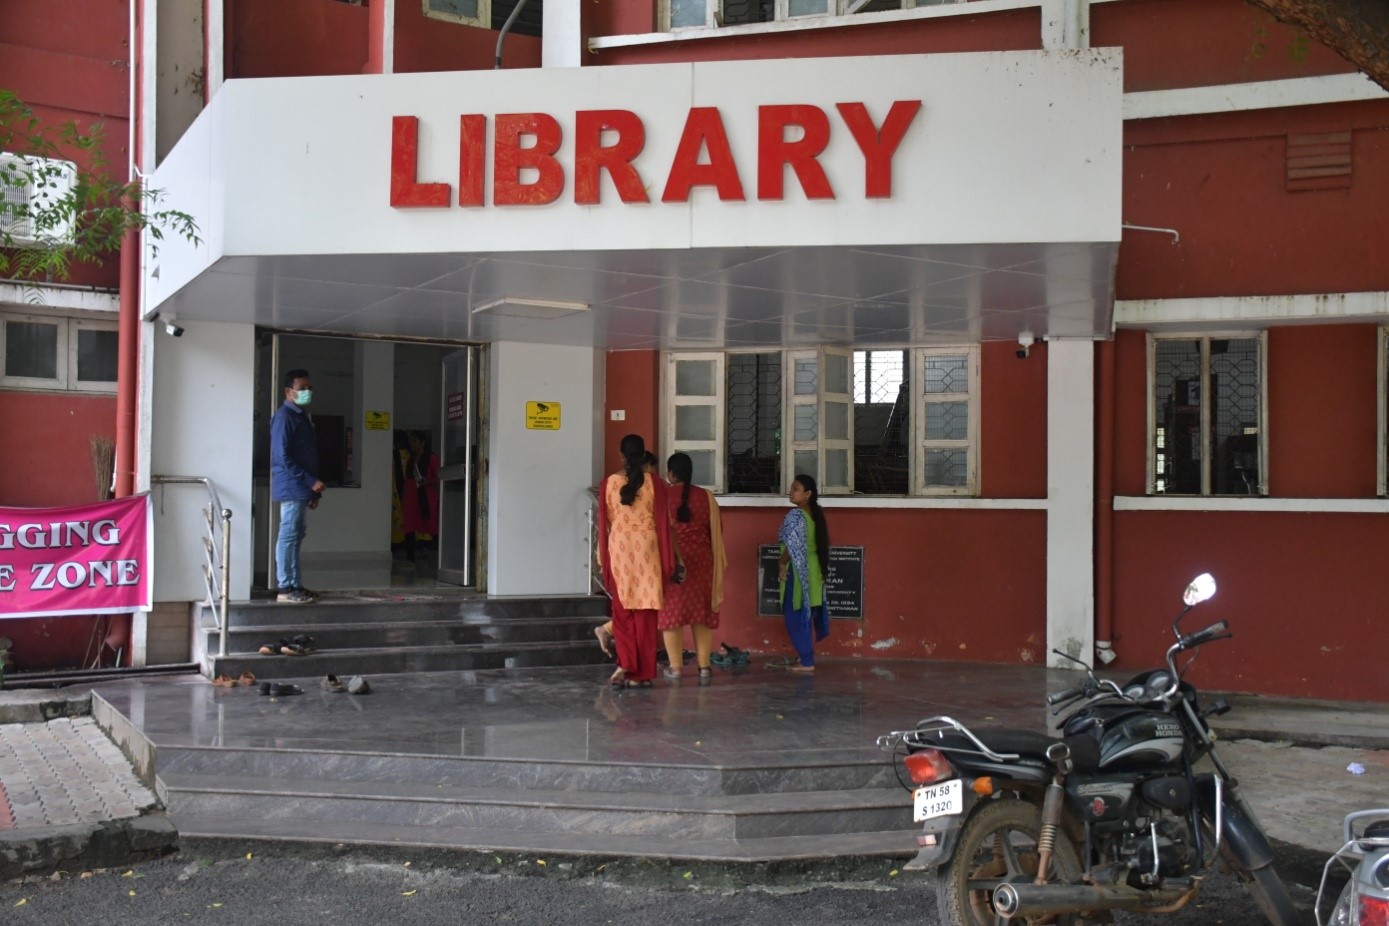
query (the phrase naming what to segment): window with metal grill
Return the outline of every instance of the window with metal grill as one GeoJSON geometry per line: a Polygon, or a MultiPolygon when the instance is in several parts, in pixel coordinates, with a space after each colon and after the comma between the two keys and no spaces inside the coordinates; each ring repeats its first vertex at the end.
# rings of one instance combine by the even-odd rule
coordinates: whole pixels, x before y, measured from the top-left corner
{"type": "Polygon", "coordinates": [[[1213,337],[1152,336],[1149,347],[1151,396],[1150,488],[1154,494],[1195,495],[1260,495],[1266,493],[1265,405],[1263,375],[1266,340],[1260,335],[1213,337]]]}

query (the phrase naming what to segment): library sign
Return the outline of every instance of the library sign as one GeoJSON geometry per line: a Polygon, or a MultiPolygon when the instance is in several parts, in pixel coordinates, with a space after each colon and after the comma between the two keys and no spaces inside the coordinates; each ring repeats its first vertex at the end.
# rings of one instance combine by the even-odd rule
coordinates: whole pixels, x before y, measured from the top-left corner
{"type": "Polygon", "coordinates": [[[24,508],[0,507],[0,618],[102,614],[144,610],[151,607],[152,509],[148,493],[89,505],[61,508],[24,508]]]}

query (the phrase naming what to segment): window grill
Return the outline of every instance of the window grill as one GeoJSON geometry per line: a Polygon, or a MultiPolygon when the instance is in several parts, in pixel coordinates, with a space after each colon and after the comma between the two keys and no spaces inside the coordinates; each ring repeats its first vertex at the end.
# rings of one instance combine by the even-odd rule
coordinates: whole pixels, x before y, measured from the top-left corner
{"type": "Polygon", "coordinates": [[[777,493],[781,492],[780,473],[782,402],[782,360],[779,352],[729,354],[727,361],[727,416],[726,469],[727,491],[731,493],[777,493]]]}
{"type": "Polygon", "coordinates": [[[867,494],[907,494],[909,490],[910,460],[909,434],[910,396],[906,352],[901,350],[855,351],[854,360],[855,444],[855,491],[867,494]]]}
{"type": "Polygon", "coordinates": [[[1152,439],[1152,491],[1156,494],[1209,495],[1257,495],[1261,493],[1262,428],[1261,340],[1257,338],[1156,338],[1152,351],[1153,434],[1152,439]]]}

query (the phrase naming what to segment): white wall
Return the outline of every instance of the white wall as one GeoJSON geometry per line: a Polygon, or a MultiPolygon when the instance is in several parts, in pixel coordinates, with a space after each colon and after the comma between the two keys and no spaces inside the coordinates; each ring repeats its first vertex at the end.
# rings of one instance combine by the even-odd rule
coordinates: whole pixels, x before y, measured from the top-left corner
{"type": "MultiPolygon", "coordinates": [[[[152,409],[150,470],[152,474],[208,477],[213,481],[223,505],[232,510],[231,598],[248,598],[251,578],[251,470],[253,435],[254,326],[200,322],[188,325],[182,338],[171,338],[158,329],[152,342],[154,378],[152,409]]],[[[200,485],[153,488],[154,510],[155,601],[197,601],[205,597],[202,574],[204,521],[201,511],[209,499],[200,485]]]]}
{"type": "Polygon", "coordinates": [[[588,492],[599,476],[596,460],[601,459],[601,408],[602,354],[591,349],[501,342],[491,345],[490,380],[489,516],[488,525],[488,592],[497,595],[588,593],[586,561],[588,492]],[[530,430],[525,427],[526,401],[560,402],[562,427],[556,431],[530,430]]]}

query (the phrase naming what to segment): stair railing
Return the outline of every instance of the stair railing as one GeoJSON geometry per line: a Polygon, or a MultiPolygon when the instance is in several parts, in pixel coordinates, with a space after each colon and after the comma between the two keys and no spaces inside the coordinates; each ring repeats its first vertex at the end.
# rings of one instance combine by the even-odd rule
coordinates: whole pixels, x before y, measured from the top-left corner
{"type": "Polygon", "coordinates": [[[228,610],[231,524],[232,511],[222,505],[214,484],[206,477],[152,475],[151,485],[203,485],[208,493],[209,503],[203,510],[206,531],[202,536],[204,560],[202,569],[207,597],[204,604],[213,609],[219,632],[218,656],[228,655],[228,610]]]}

